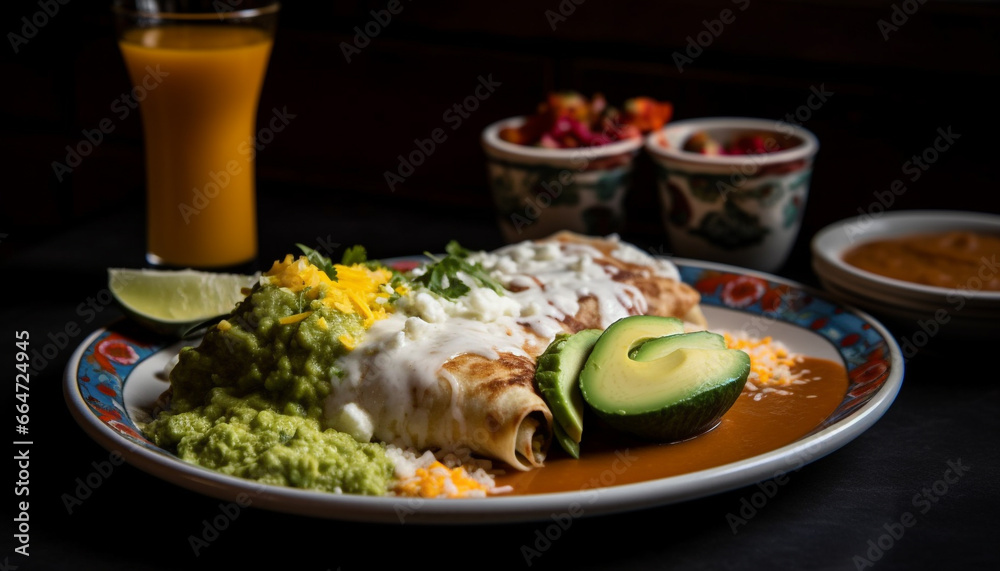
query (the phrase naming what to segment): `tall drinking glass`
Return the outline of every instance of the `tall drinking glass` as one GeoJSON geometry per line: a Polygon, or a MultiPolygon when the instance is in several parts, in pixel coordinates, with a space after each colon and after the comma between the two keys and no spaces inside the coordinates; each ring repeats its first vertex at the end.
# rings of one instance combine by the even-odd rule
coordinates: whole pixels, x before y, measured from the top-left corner
{"type": "Polygon", "coordinates": [[[147,183],[147,261],[154,266],[223,269],[248,266],[254,262],[258,251],[253,143],[259,98],[273,42],[279,3],[250,1],[121,0],[114,3],[118,40],[140,109],[144,135],[147,183]]]}

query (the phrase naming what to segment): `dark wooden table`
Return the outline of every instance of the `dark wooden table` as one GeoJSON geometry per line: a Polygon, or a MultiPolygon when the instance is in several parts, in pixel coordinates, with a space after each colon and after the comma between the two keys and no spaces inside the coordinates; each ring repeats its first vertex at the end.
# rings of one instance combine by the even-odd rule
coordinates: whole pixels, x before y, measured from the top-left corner
{"type": "MultiPolygon", "coordinates": [[[[959,345],[938,337],[908,361],[903,388],[891,408],[873,427],[842,448],[793,472],[768,501],[734,529],[731,518],[760,488],[752,486],[688,502],[623,514],[576,519],[552,541],[539,540],[551,522],[495,525],[435,526],[362,524],[296,516],[254,508],[243,509],[215,539],[195,552],[191,543],[220,512],[221,501],[175,486],[126,464],[112,468],[83,502],[71,502],[80,481],[107,467],[109,452],[90,439],[71,417],[63,397],[63,373],[73,349],[89,333],[121,316],[116,306],[99,302],[106,287],[106,267],[140,267],[144,248],[142,210],[129,203],[15,251],[0,267],[7,282],[0,315],[8,360],[13,362],[15,331],[27,330],[34,346],[54,342],[59,350],[30,377],[30,483],[18,486],[17,460],[7,460],[7,515],[22,501],[30,502],[30,558],[14,553],[14,517],[4,517],[0,563],[11,569],[166,569],[213,568],[342,570],[415,562],[421,565],[484,568],[881,569],[994,568],[1000,559],[994,546],[1000,503],[998,443],[1000,411],[996,351],[989,343],[959,345]],[[14,496],[19,486],[31,490],[29,496],[14,496]],[[98,299],[93,313],[80,307],[98,299]]],[[[303,208],[308,191],[261,192],[261,260],[268,262],[291,250],[294,243],[322,239],[346,245],[362,243],[377,257],[439,249],[452,237],[476,249],[500,246],[500,236],[489,211],[359,199],[323,209],[303,208]]],[[[782,275],[814,286],[805,234],[782,275]]],[[[656,247],[658,235],[637,233],[625,237],[645,247],[656,247]]],[[[15,369],[10,363],[5,401],[10,415],[15,369]]],[[[910,334],[904,327],[893,330],[897,336],[910,334]]],[[[18,455],[18,446],[9,445],[10,456],[18,455]]]]}

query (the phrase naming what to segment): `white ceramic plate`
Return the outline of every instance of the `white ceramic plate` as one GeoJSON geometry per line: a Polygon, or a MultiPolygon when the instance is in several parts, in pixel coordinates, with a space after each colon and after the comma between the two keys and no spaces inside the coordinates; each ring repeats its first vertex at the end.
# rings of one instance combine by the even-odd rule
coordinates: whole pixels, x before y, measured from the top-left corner
{"type": "Polygon", "coordinates": [[[974,304],[956,290],[952,294],[939,299],[929,300],[905,297],[896,293],[868,287],[864,284],[853,280],[848,276],[844,276],[832,269],[822,260],[814,260],[814,267],[824,288],[832,292],[836,290],[849,292],[860,300],[847,302],[861,308],[878,313],[893,309],[904,310],[913,315],[920,316],[931,315],[942,309],[963,319],[969,321],[994,321],[1000,318],[1000,305],[974,304]]]}
{"type": "Polygon", "coordinates": [[[930,328],[943,339],[957,341],[981,339],[985,336],[994,336],[997,330],[997,323],[1000,317],[983,316],[975,310],[964,311],[953,306],[949,310],[942,307],[927,308],[906,306],[880,301],[869,295],[862,295],[831,280],[820,278],[822,285],[833,296],[845,303],[877,313],[886,325],[897,328],[903,335],[910,336],[923,327],[925,331],[930,328]],[[938,313],[943,309],[945,313],[938,313]]]}
{"type": "Polygon", "coordinates": [[[849,387],[839,407],[815,430],[795,442],[748,459],[678,476],[584,491],[455,500],[428,500],[340,495],[260,484],[190,465],[144,439],[136,425],[167,385],[161,373],[180,345],[155,336],[124,320],[93,333],[75,350],[65,373],[64,394],[71,412],[83,429],[103,447],[120,452],[128,462],[162,479],[209,496],[230,501],[251,501],[253,506],[290,513],[345,520],[392,523],[492,523],[549,519],[553,513],[565,513],[573,506],[587,516],[653,507],[692,499],[748,485],[775,476],[793,464],[802,465],[833,452],[872,426],[890,406],[901,387],[904,369],[900,348],[884,326],[866,314],[832,301],[823,294],[780,278],[725,265],[675,259],[684,280],[702,291],[704,311],[712,329],[741,330],[758,323],[767,323],[767,334],[786,343],[793,351],[843,362],[849,373],[849,387]]]}
{"type": "MultiPolygon", "coordinates": [[[[866,215],[843,220],[828,226],[816,234],[812,241],[813,267],[819,277],[837,281],[863,298],[870,294],[894,300],[893,306],[907,306],[909,302],[930,304],[936,307],[949,307],[956,296],[961,295],[965,307],[1000,310],[1000,292],[977,289],[974,281],[968,288],[961,290],[929,286],[890,278],[862,270],[844,262],[841,256],[851,247],[871,240],[898,237],[910,234],[963,230],[1000,234],[1000,216],[984,213],[938,210],[889,212],[874,216],[866,215]]],[[[996,272],[988,263],[983,269],[987,272],[996,272]]]]}

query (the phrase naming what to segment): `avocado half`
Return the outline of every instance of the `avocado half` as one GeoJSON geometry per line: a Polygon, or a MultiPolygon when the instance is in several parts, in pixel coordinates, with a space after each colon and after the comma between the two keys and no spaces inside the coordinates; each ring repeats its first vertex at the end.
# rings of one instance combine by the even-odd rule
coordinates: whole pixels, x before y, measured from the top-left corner
{"type": "Polygon", "coordinates": [[[714,427],[735,402],[743,389],[750,371],[750,356],[744,351],[726,348],[723,337],[709,332],[684,333],[680,320],[653,316],[630,316],[613,323],[597,341],[580,374],[580,390],[585,401],[609,426],[652,441],[671,442],[692,438],[714,427]]]}

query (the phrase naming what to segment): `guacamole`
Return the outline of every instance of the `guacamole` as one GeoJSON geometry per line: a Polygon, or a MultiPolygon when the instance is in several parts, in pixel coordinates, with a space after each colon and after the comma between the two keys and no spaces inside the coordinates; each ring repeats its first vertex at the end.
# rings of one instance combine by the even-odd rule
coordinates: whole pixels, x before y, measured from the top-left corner
{"type": "Polygon", "coordinates": [[[329,280],[319,286],[287,287],[262,280],[226,319],[210,330],[198,346],[183,348],[170,375],[171,391],[169,408],[147,425],[144,432],[159,446],[176,453],[181,459],[227,474],[267,483],[336,492],[376,495],[386,494],[394,471],[383,444],[358,442],[347,434],[321,427],[323,403],[339,373],[335,361],[365,334],[367,323],[363,315],[330,305],[329,280]]]}
{"type": "Polygon", "coordinates": [[[271,403],[258,392],[246,397],[233,396],[233,388],[216,388],[211,390],[207,405],[182,413],[166,413],[154,422],[152,432],[158,445],[176,452],[181,459],[230,475],[255,480],[260,483],[356,494],[381,495],[386,493],[393,474],[393,466],[380,443],[358,443],[350,435],[329,429],[323,431],[316,419],[276,412],[271,403]]]}
{"type": "Polygon", "coordinates": [[[356,314],[347,314],[322,304],[318,299],[306,302],[302,295],[274,285],[258,285],[250,295],[236,307],[232,315],[208,332],[199,347],[187,347],[180,352],[178,365],[171,371],[172,410],[183,412],[201,405],[209,390],[215,387],[234,388],[236,396],[259,392],[284,414],[319,418],[322,413],[322,401],[329,393],[333,376],[337,373],[334,361],[348,350],[339,338],[344,335],[363,335],[362,318],[356,314]],[[308,310],[312,313],[299,321],[282,325],[281,321],[308,310]]]}

